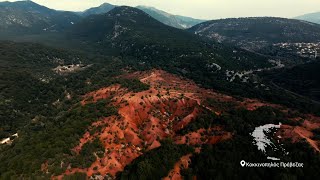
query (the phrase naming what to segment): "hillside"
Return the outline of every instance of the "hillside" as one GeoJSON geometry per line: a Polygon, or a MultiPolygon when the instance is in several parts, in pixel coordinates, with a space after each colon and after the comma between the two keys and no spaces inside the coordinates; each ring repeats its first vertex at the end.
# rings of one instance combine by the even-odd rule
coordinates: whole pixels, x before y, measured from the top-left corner
{"type": "Polygon", "coordinates": [[[316,13],[311,13],[302,15],[300,16],[294,17],[294,19],[297,19],[307,21],[314,23],[320,24],[320,12],[314,12],[316,13]]]}
{"type": "Polygon", "coordinates": [[[320,72],[319,74],[320,62],[318,61],[314,62],[313,62],[293,67],[294,68],[286,69],[285,71],[277,72],[270,77],[273,81],[273,82],[282,87],[288,90],[301,95],[306,96],[319,102],[320,100],[320,72]]]}
{"type": "MultiPolygon", "coordinates": [[[[81,41],[77,44],[88,44],[100,53],[107,53],[113,50],[123,55],[135,58],[145,66],[158,66],[172,68],[173,66],[178,67],[183,63],[191,63],[204,68],[209,64],[215,63],[212,68],[233,69],[237,70],[263,67],[267,67],[271,66],[267,58],[236,48],[226,46],[216,43],[209,42],[202,40],[197,36],[185,31],[167,26],[159,22],[139,9],[128,7],[117,7],[106,14],[94,15],[88,17],[73,26],[67,37],[72,41],[81,41]]],[[[187,72],[190,70],[179,67],[187,72]]]]}
{"type": "Polygon", "coordinates": [[[108,3],[104,3],[100,5],[101,6],[91,8],[84,11],[80,13],[83,16],[87,16],[97,14],[103,14],[108,12],[116,7],[117,6],[108,3]]]}
{"type": "MultiPolygon", "coordinates": [[[[92,75],[104,73],[99,79],[107,82],[104,86],[95,87],[93,91],[88,90],[83,94],[72,94],[71,106],[61,100],[61,107],[50,116],[37,116],[26,126],[18,131],[18,136],[13,139],[11,143],[4,145],[0,145],[0,165],[1,178],[31,177],[60,179],[65,178],[107,178],[111,177],[141,179],[172,177],[180,178],[196,176],[200,178],[208,178],[218,172],[219,176],[226,177],[238,177],[230,172],[237,171],[243,178],[253,174],[258,177],[265,177],[266,172],[270,178],[279,177],[279,173],[296,177],[314,177],[318,176],[315,170],[319,162],[318,153],[319,149],[316,128],[320,122],[320,118],[306,114],[302,114],[297,111],[289,111],[286,107],[253,99],[232,97],[212,90],[202,88],[190,80],[169,73],[161,70],[139,71],[129,72],[123,69],[120,75],[115,76],[105,71],[94,71],[92,75]],[[250,134],[258,126],[269,123],[276,124],[280,122],[284,124],[276,131],[278,135],[271,138],[284,144],[283,148],[291,154],[277,154],[278,157],[287,161],[295,161],[304,162],[308,169],[298,170],[292,168],[289,172],[283,168],[276,172],[266,168],[261,172],[256,171],[252,172],[249,168],[240,168],[239,161],[244,158],[248,161],[267,161],[267,156],[257,148],[250,134]],[[314,157],[313,161],[304,161],[306,157],[314,157]],[[27,144],[38,144],[28,149],[27,144]],[[25,166],[18,166],[22,161],[25,166]],[[190,162],[185,164],[184,159],[190,162]],[[225,152],[228,156],[220,154],[225,152]],[[217,163],[211,164],[212,160],[217,163]]],[[[64,77],[71,80],[73,76],[80,77],[86,71],[81,71],[64,77]]],[[[92,83],[86,83],[89,87],[95,84],[93,76],[89,76],[92,83]]],[[[79,81],[88,82],[85,78],[75,78],[79,81]]],[[[268,147],[268,154],[273,152],[272,146],[268,147]]]]}
{"type": "MultiPolygon", "coordinates": [[[[156,15],[151,15],[139,9],[125,6],[114,7],[108,4],[85,11],[86,14],[55,11],[28,1],[14,3],[6,2],[0,3],[0,16],[3,20],[3,36],[9,39],[26,42],[0,41],[0,179],[50,179],[54,180],[83,179],[97,180],[124,179],[137,180],[158,179],[169,180],[192,179],[317,179],[320,175],[320,142],[319,63],[317,53],[320,48],[318,41],[319,25],[302,21],[277,18],[246,18],[209,21],[185,30],[168,26],[153,16],[160,14],[172,25],[186,23],[173,18],[179,18],[152,8],[156,15]],[[251,163],[275,164],[280,162],[304,165],[290,168],[250,167],[251,163]],[[286,58],[291,60],[293,67],[289,67],[286,58]],[[50,24],[53,29],[40,29],[50,24]],[[241,161],[247,162],[245,168],[240,165],[241,161]],[[296,65],[305,62],[309,64],[296,65]]],[[[186,21],[195,21],[184,17],[178,17],[186,21]]]]}
{"type": "MultiPolygon", "coordinates": [[[[142,11],[135,8],[125,7],[117,7],[108,13],[88,16],[73,25],[63,33],[55,33],[52,35],[45,34],[23,37],[22,41],[43,43],[49,45],[61,48],[75,49],[90,55],[96,55],[120,57],[130,68],[137,70],[147,70],[155,67],[163,69],[167,71],[187,77],[206,87],[213,88],[224,91],[239,94],[255,96],[256,92],[252,87],[257,86],[251,83],[258,81],[251,78],[255,71],[271,68],[279,68],[277,61],[273,61],[267,57],[246,51],[238,48],[204,40],[193,34],[185,31],[167,26],[154,19],[142,11]]],[[[19,41],[19,36],[13,39],[19,41]]]]}
{"type": "MultiPolygon", "coordinates": [[[[125,7],[117,7],[108,13],[88,16],[79,22],[74,24],[66,33],[57,34],[53,37],[45,35],[38,42],[49,44],[58,47],[66,47],[70,49],[76,49],[90,55],[97,55],[119,57],[123,63],[127,65],[129,69],[140,70],[148,70],[156,67],[191,79],[204,87],[217,89],[217,90],[248,97],[258,97],[282,103],[297,108],[304,108],[307,102],[309,111],[313,112],[319,109],[303,99],[296,100],[296,97],[292,96],[285,97],[281,92],[274,93],[270,93],[271,86],[266,86],[262,83],[260,78],[256,76],[257,72],[270,70],[283,67],[281,60],[274,60],[273,57],[265,56],[243,50],[238,48],[204,40],[191,33],[162,24],[142,11],[135,8],[125,7]]],[[[33,41],[37,40],[36,36],[31,36],[29,41],[33,41]]]]}
{"type": "Polygon", "coordinates": [[[293,108],[304,109],[310,112],[314,113],[319,110],[319,106],[314,104],[308,100],[284,93],[261,78],[257,75],[259,72],[270,71],[276,69],[280,69],[284,67],[281,60],[268,56],[261,55],[238,48],[204,40],[197,36],[185,31],[167,26],[157,21],[142,11],[135,8],[127,7],[118,7],[106,14],[93,15],[76,24],[66,37],[70,42],[73,41],[78,44],[83,45],[82,50],[86,49],[88,53],[100,54],[121,57],[121,61],[126,64],[128,69],[139,71],[149,70],[153,68],[159,68],[170,73],[181,75],[194,81],[198,84],[207,88],[212,88],[221,91],[246,97],[258,97],[267,100],[286,105],[293,108]]]}
{"type": "MultiPolygon", "coordinates": [[[[7,42],[0,42],[0,91],[0,112],[0,139],[14,133],[37,116],[49,116],[55,113],[54,102],[65,96],[65,88],[62,84],[63,80],[52,70],[60,65],[71,65],[73,62],[78,64],[80,60],[84,64],[87,60],[84,55],[81,56],[73,52],[42,46],[38,44],[27,43],[19,44],[5,41],[7,42]]],[[[80,68],[75,68],[75,72],[80,70],[80,68]]],[[[85,66],[82,67],[84,70],[85,66]]]]}
{"type": "Polygon", "coordinates": [[[0,36],[3,37],[10,35],[14,36],[18,35],[35,34],[53,32],[61,32],[72,25],[80,20],[79,16],[72,12],[58,11],[39,5],[31,1],[18,1],[16,2],[0,2],[0,36]]]}
{"type": "MultiPolygon", "coordinates": [[[[80,50],[109,55],[121,55],[130,56],[139,59],[140,63],[146,63],[146,66],[174,66],[184,72],[192,71],[178,66],[185,61],[190,61],[193,57],[201,60],[200,65],[204,68],[207,66],[232,70],[248,70],[268,67],[272,66],[268,59],[262,56],[235,48],[222,45],[217,43],[207,42],[192,34],[184,31],[167,26],[161,23],[142,11],[135,8],[125,7],[117,7],[105,14],[101,14],[93,15],[81,18],[72,12],[75,21],[70,21],[62,15],[70,12],[62,12],[49,9],[31,2],[24,2],[7,3],[3,3],[4,7],[9,7],[16,8],[9,11],[12,12],[21,12],[29,14],[33,13],[36,18],[47,17],[44,20],[26,19],[27,22],[38,22],[35,24],[11,25],[4,29],[5,32],[0,34],[5,39],[11,40],[42,43],[53,46],[80,50]],[[176,62],[178,64],[170,63],[166,61],[176,62]],[[156,58],[158,62],[154,62],[156,58]]],[[[106,3],[103,7],[110,7],[106,3]]],[[[23,17],[29,17],[24,15],[23,17]]]]}
{"type": "Polygon", "coordinates": [[[152,7],[140,6],[137,7],[137,8],[142,10],[157,20],[167,25],[181,29],[184,29],[189,28],[204,21],[205,20],[201,20],[183,16],[169,14],[169,13],[162,11],[152,7]]]}
{"type": "Polygon", "coordinates": [[[246,49],[256,50],[272,44],[281,43],[317,42],[320,41],[320,25],[304,21],[280,18],[266,17],[254,17],[250,18],[238,18],[215,20],[202,23],[191,28],[188,30],[191,32],[198,35],[221,42],[233,44],[246,49]]]}
{"type": "MultiPolygon", "coordinates": [[[[152,7],[142,6],[135,7],[141,10],[150,15],[150,16],[166,25],[181,29],[184,29],[189,28],[199,23],[204,22],[204,20],[201,20],[183,16],[175,15],[170,14],[164,11],[162,11],[152,7]]],[[[85,11],[80,13],[83,16],[87,16],[96,14],[100,14],[107,13],[113,9],[118,6],[116,6],[108,3],[105,3],[101,5],[100,6],[91,8],[86,10],[85,11]]]]}

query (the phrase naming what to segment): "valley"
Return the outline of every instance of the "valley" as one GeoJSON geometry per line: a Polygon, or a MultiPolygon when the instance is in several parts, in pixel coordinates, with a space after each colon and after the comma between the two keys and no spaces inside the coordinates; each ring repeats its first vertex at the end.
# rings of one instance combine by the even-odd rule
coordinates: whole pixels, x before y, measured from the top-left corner
{"type": "Polygon", "coordinates": [[[302,20],[273,17],[233,18],[207,21],[189,17],[176,15],[148,6],[123,6],[106,3],[78,12],[55,10],[30,1],[0,2],[0,179],[93,179],[97,180],[108,179],[175,179],[284,179],[315,179],[319,178],[320,150],[319,53],[320,25],[302,20]],[[251,162],[297,162],[305,164],[303,168],[244,168],[238,163],[242,161],[251,162]]]}

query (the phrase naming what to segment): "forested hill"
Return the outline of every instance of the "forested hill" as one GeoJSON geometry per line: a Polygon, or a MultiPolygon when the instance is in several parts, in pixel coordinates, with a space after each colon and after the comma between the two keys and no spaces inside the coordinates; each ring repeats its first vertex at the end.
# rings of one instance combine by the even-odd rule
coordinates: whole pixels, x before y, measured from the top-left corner
{"type": "Polygon", "coordinates": [[[306,96],[319,102],[320,102],[320,71],[319,73],[320,65],[320,61],[315,61],[317,62],[306,63],[308,64],[299,65],[281,72],[277,73],[272,76],[273,82],[286,89],[295,93],[297,93],[306,96]]]}
{"type": "Polygon", "coordinates": [[[152,7],[140,6],[135,7],[139,9],[140,9],[159,21],[167,25],[181,29],[184,29],[189,28],[195,25],[205,21],[205,20],[196,19],[188,17],[176,15],[173,15],[163,11],[157,9],[152,7]]]}
{"type": "Polygon", "coordinates": [[[268,62],[268,58],[230,46],[226,46],[218,43],[206,41],[191,33],[165,25],[156,20],[146,13],[138,9],[129,7],[116,7],[107,13],[94,15],[83,17],[74,13],[57,11],[38,5],[32,2],[23,2],[19,3],[3,3],[1,7],[10,11],[19,22],[26,22],[18,24],[10,19],[6,12],[1,16],[6,25],[5,32],[0,34],[6,39],[12,40],[43,43],[52,46],[82,50],[90,53],[117,56],[130,56],[137,59],[141,63],[145,63],[145,66],[156,66],[160,67],[167,66],[178,68],[184,72],[194,71],[190,68],[181,67],[182,62],[190,63],[189,67],[194,67],[191,64],[199,65],[203,68],[207,65],[230,70],[248,70],[269,67],[272,65],[268,62]],[[18,12],[24,12],[20,15],[18,12]],[[32,22],[38,22],[34,25],[32,22]],[[21,19],[26,18],[25,21],[21,19]]]}
{"type": "Polygon", "coordinates": [[[253,48],[257,49],[257,48],[275,43],[288,42],[316,42],[320,41],[320,25],[300,20],[287,19],[283,18],[267,17],[251,17],[249,18],[234,18],[217,20],[209,21],[196,25],[188,30],[189,31],[200,36],[216,40],[222,42],[238,45],[238,46],[251,49],[253,48]]]}
{"type": "Polygon", "coordinates": [[[70,65],[73,63],[79,63],[79,61],[86,63],[87,59],[78,54],[62,50],[45,47],[38,44],[26,43],[19,44],[5,41],[7,42],[0,42],[0,112],[0,139],[6,137],[10,134],[14,133],[20,128],[27,124],[32,119],[37,116],[49,116],[55,113],[55,109],[52,104],[60,98],[65,96],[65,86],[62,84],[63,80],[55,73],[53,69],[62,64],[70,65]]]}
{"type": "Polygon", "coordinates": [[[217,63],[221,68],[234,69],[247,69],[263,67],[268,67],[270,64],[265,57],[236,48],[222,45],[218,43],[206,41],[195,35],[189,32],[164,25],[139,9],[128,7],[117,7],[106,14],[94,15],[90,16],[75,24],[67,36],[70,40],[79,44],[88,45],[95,51],[102,53],[107,53],[114,49],[112,53],[117,52],[126,56],[130,56],[136,58],[143,63],[161,66],[178,66],[183,62],[188,63],[188,62],[200,64],[204,66],[209,63],[217,63]]]}
{"type": "Polygon", "coordinates": [[[80,21],[80,16],[79,16],[72,12],[62,11],[53,10],[35,3],[31,1],[19,1],[17,2],[0,2],[0,37],[3,38],[6,36],[13,36],[30,34],[34,34],[54,32],[61,32],[67,28],[69,28],[74,23],[80,21]]]}
{"type": "MultiPolygon", "coordinates": [[[[319,117],[303,114],[301,108],[288,109],[284,106],[248,98],[243,92],[241,97],[224,94],[213,89],[214,85],[219,86],[222,81],[207,77],[200,73],[205,70],[197,69],[196,73],[183,76],[173,74],[162,70],[150,69],[142,72],[129,57],[109,57],[62,50],[29,43],[20,44],[9,42],[0,42],[0,93],[1,139],[9,137],[8,143],[0,145],[0,179],[36,178],[41,179],[57,178],[76,179],[86,179],[91,177],[147,179],[166,177],[181,159],[189,156],[190,167],[177,170],[177,174],[186,177],[196,177],[208,179],[218,173],[220,177],[236,178],[239,174],[244,177],[254,176],[263,180],[266,172],[270,178],[293,177],[318,177],[316,168],[319,163],[319,155],[312,143],[319,142],[319,131],[311,124],[319,122],[319,117]],[[290,153],[280,157],[287,161],[295,161],[304,162],[307,168],[301,169],[294,168],[266,169],[259,171],[240,167],[239,161],[244,158],[252,161],[271,162],[256,146],[250,133],[257,127],[269,123],[277,124],[283,123],[289,128],[284,131],[283,147],[290,153]],[[192,77],[196,82],[202,81],[212,89],[201,88],[186,76],[192,77]],[[293,130],[303,129],[309,141],[293,130]],[[298,142],[291,143],[294,137],[298,142]],[[201,152],[195,152],[201,146],[201,152]],[[234,174],[229,171],[239,172],[234,174]]],[[[281,91],[267,91],[275,99],[290,103],[286,94],[281,91]]],[[[225,88],[232,87],[237,90],[245,91],[251,84],[227,82],[225,88]]],[[[263,94],[265,87],[251,87],[250,91],[263,94]]],[[[298,104],[298,99],[289,99],[298,104]]]]}
{"type": "Polygon", "coordinates": [[[320,144],[319,62],[288,68],[280,54],[288,54],[293,63],[317,60],[318,43],[289,43],[304,41],[319,41],[319,25],[302,21],[277,18],[246,18],[211,21],[196,26],[188,30],[184,30],[165,25],[140,9],[125,6],[113,7],[107,4],[86,14],[56,11],[28,1],[14,3],[6,2],[0,3],[0,34],[8,39],[27,42],[0,41],[0,179],[153,179],[238,179],[315,179],[319,178],[320,144]],[[238,163],[243,160],[250,162],[303,162],[304,168],[244,168],[238,163]],[[258,48],[283,41],[272,50],[274,55],[268,55],[242,49],[250,47],[258,48]],[[295,58],[298,53],[305,57],[301,59],[295,58]]]}
{"type": "MultiPolygon", "coordinates": [[[[175,15],[173,15],[164,11],[162,11],[152,7],[142,6],[135,7],[142,10],[151,16],[164,24],[177,28],[182,29],[188,28],[199,23],[204,22],[204,20],[201,20],[183,16],[175,15]]],[[[88,9],[83,12],[81,12],[77,13],[83,16],[87,16],[95,14],[102,14],[107,13],[111,10],[117,6],[108,3],[104,3],[97,7],[95,7],[88,9]]]]}
{"type": "Polygon", "coordinates": [[[320,12],[316,12],[312,13],[306,14],[299,16],[298,16],[294,18],[297,19],[307,21],[314,23],[320,24],[320,12]]]}
{"type": "Polygon", "coordinates": [[[79,13],[82,16],[87,16],[97,14],[103,14],[108,12],[117,6],[108,3],[104,3],[100,5],[101,6],[91,8],[79,13]]]}

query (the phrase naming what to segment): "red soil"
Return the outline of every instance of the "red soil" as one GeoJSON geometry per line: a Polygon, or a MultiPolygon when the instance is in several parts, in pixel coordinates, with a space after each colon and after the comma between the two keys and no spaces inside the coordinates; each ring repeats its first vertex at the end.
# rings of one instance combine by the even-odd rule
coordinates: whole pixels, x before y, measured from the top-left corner
{"type": "Polygon", "coordinates": [[[41,165],[41,171],[45,173],[48,173],[48,161],[47,161],[42,164],[41,165]]]}
{"type": "Polygon", "coordinates": [[[259,100],[255,99],[246,99],[248,98],[244,99],[244,101],[240,103],[241,108],[242,107],[246,107],[247,110],[253,111],[261,107],[265,106],[269,106],[274,108],[283,109],[283,107],[279,105],[263,102],[259,100]]]}
{"type": "Polygon", "coordinates": [[[303,127],[304,127],[309,130],[313,130],[319,128],[320,128],[320,117],[318,117],[308,114],[310,115],[305,115],[307,116],[303,119],[305,119],[303,123],[303,127]]]}
{"type": "Polygon", "coordinates": [[[229,132],[225,132],[219,127],[213,127],[215,128],[207,129],[200,129],[195,132],[192,132],[182,136],[179,136],[175,137],[175,143],[180,144],[196,145],[209,144],[215,144],[228,139],[232,138],[232,134],[229,132]]]}
{"type": "Polygon", "coordinates": [[[279,135],[284,139],[291,139],[292,143],[298,142],[304,139],[306,140],[315,151],[320,152],[320,141],[313,140],[314,135],[312,131],[318,128],[320,128],[320,118],[310,114],[305,114],[307,115],[303,115],[303,117],[298,117],[292,118],[290,119],[297,122],[300,121],[302,122],[300,126],[298,126],[282,125],[278,133],[277,132],[277,136],[279,135]]]}
{"type": "MultiPolygon", "coordinates": [[[[93,123],[83,135],[77,146],[73,148],[74,152],[79,153],[84,144],[98,137],[105,147],[105,152],[103,157],[96,160],[89,168],[83,169],[75,168],[69,169],[62,175],[54,178],[60,179],[65,175],[72,174],[76,172],[85,172],[89,178],[93,174],[99,173],[103,176],[107,174],[114,176],[117,172],[121,171],[136,158],[142,155],[143,150],[147,151],[161,146],[160,140],[169,137],[173,139],[175,143],[180,144],[198,145],[205,144],[215,144],[228,139],[232,138],[232,133],[224,131],[221,127],[214,127],[210,129],[200,129],[182,136],[176,134],[176,132],[184,128],[206,109],[218,115],[225,111],[222,107],[213,105],[209,107],[206,103],[207,98],[212,98],[219,102],[231,102],[235,104],[235,107],[245,107],[250,111],[262,106],[270,106],[278,108],[284,108],[280,106],[251,99],[246,99],[242,102],[233,97],[198,87],[194,82],[179,77],[161,70],[154,70],[145,72],[137,72],[121,76],[124,78],[134,78],[138,79],[142,82],[151,85],[149,90],[134,93],[129,91],[119,85],[114,85],[86,94],[81,102],[83,105],[89,102],[95,102],[100,99],[110,98],[114,106],[118,107],[119,116],[112,116],[101,119],[93,123]],[[90,135],[89,131],[94,127],[102,127],[102,131],[90,135]]],[[[299,137],[306,138],[313,147],[317,147],[316,143],[309,139],[312,135],[301,129],[288,127],[284,134],[289,138],[295,138],[299,137]]],[[[180,171],[180,166],[184,165],[185,156],[180,160],[172,171],[171,177],[175,179],[182,178],[176,173],[180,171]]],[[[304,126],[309,129],[319,127],[319,120],[315,116],[308,121],[305,121],[304,126]]],[[[197,148],[198,153],[202,148],[197,148]]]]}
{"type": "Polygon", "coordinates": [[[115,106],[119,107],[118,112],[120,116],[113,116],[105,118],[93,123],[84,134],[79,143],[73,150],[78,154],[84,144],[98,138],[104,144],[105,152],[103,158],[98,158],[89,168],[83,169],[75,168],[69,169],[63,174],[66,175],[78,172],[83,172],[87,173],[88,177],[99,172],[101,175],[110,174],[114,176],[133,160],[142,154],[142,149],[150,150],[161,146],[159,140],[169,137],[174,138],[177,144],[186,143],[193,145],[207,143],[213,144],[231,137],[231,133],[224,132],[222,129],[211,129],[207,130],[203,129],[185,136],[176,136],[176,132],[183,128],[195,119],[200,112],[205,108],[216,109],[213,107],[206,107],[201,103],[208,97],[215,97],[221,100],[231,100],[231,97],[200,88],[194,83],[188,80],[184,80],[176,76],[160,70],[156,70],[148,72],[138,72],[126,75],[126,78],[139,78],[141,82],[150,84],[150,89],[145,91],[134,93],[127,90],[119,85],[113,85],[87,94],[81,103],[95,102],[100,99],[110,98],[115,106]],[[89,133],[90,129],[101,126],[102,130],[93,134],[89,133]],[[220,135],[213,135],[214,132],[220,135]]]}
{"type": "Polygon", "coordinates": [[[304,139],[309,143],[311,147],[313,147],[315,151],[320,152],[320,150],[319,146],[320,142],[318,141],[312,140],[313,134],[312,132],[304,127],[298,126],[282,125],[278,133],[277,132],[277,136],[280,135],[282,139],[291,139],[293,143],[301,141],[303,139],[304,139]]]}

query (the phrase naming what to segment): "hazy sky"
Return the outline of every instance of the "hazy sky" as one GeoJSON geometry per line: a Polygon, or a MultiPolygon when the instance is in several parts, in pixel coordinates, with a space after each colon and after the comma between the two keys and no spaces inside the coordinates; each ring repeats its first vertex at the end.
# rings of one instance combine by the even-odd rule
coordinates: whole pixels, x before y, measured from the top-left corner
{"type": "Polygon", "coordinates": [[[212,19],[232,17],[264,16],[292,17],[312,12],[320,11],[320,0],[33,0],[33,1],[54,9],[64,10],[81,11],[94,6],[98,6],[105,2],[118,5],[127,5],[132,6],[141,5],[152,6],[173,14],[184,15],[199,18],[208,19],[212,19]]]}

